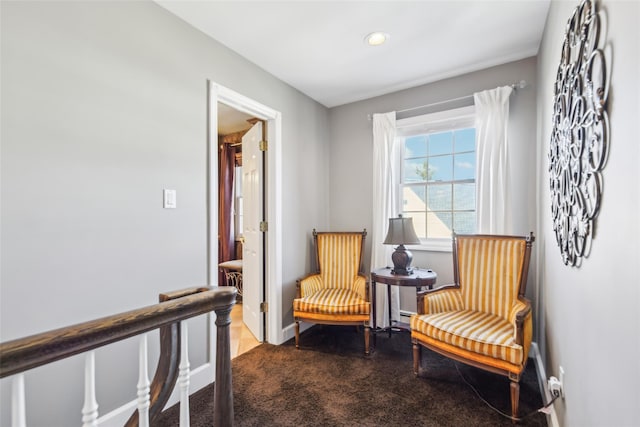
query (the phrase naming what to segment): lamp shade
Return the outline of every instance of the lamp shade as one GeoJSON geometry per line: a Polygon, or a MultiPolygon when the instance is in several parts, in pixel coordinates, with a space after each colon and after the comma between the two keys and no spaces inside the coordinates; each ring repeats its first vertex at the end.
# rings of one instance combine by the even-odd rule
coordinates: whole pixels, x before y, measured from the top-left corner
{"type": "Polygon", "coordinates": [[[420,241],[414,229],[413,225],[412,218],[405,218],[401,216],[397,218],[389,218],[389,224],[388,233],[383,243],[384,244],[402,245],[405,244],[419,244],[420,241]]]}

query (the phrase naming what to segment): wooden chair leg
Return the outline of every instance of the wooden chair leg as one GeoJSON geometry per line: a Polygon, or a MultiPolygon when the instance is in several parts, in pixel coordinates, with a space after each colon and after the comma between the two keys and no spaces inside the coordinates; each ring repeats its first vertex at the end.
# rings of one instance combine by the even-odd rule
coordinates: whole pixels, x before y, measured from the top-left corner
{"type": "Polygon", "coordinates": [[[515,417],[517,419],[519,400],[519,382],[511,380],[510,387],[511,402],[512,410],[512,423],[516,423],[515,417]]]}
{"type": "Polygon", "coordinates": [[[370,353],[370,328],[369,326],[365,326],[364,332],[365,346],[365,355],[369,355],[370,353]]]}
{"type": "Polygon", "coordinates": [[[295,324],[295,345],[298,350],[299,348],[299,321],[296,321],[295,324]]]}
{"type": "Polygon", "coordinates": [[[413,342],[413,367],[414,373],[417,377],[418,376],[420,367],[421,353],[421,347],[417,342],[413,342]]]}

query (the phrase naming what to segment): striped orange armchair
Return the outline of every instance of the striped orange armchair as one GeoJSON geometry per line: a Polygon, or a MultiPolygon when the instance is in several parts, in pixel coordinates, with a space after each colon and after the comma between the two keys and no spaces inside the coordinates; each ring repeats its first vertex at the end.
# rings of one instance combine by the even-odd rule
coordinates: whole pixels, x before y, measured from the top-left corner
{"type": "Polygon", "coordinates": [[[361,270],[361,262],[366,231],[360,232],[317,232],[314,228],[313,235],[316,250],[317,272],[297,281],[297,295],[293,302],[295,326],[295,345],[299,349],[299,323],[302,321],[320,324],[351,325],[364,325],[365,354],[369,354],[369,342],[370,330],[369,325],[371,309],[369,299],[369,291],[366,279],[361,270]]]}
{"type": "Polygon", "coordinates": [[[532,232],[529,236],[453,235],[454,284],[441,287],[431,291],[423,291],[418,294],[418,314],[411,316],[411,336],[413,344],[414,374],[419,375],[422,346],[451,358],[482,369],[507,376],[511,381],[511,392],[512,420],[517,419],[520,377],[525,368],[532,337],[532,315],[530,302],[524,297],[531,249],[534,238],[532,232]]]}

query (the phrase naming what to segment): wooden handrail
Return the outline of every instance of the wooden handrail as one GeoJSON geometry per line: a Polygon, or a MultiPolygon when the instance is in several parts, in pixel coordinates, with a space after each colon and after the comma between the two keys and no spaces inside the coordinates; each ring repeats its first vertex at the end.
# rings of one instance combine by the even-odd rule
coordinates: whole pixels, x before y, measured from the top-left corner
{"type": "MultiPolygon", "coordinates": [[[[142,308],[6,342],[0,344],[0,378],[16,374],[112,343],[159,328],[166,333],[172,330],[170,341],[176,342],[177,325],[183,320],[213,311],[216,311],[217,339],[214,408],[214,425],[230,425],[233,420],[233,405],[232,400],[229,331],[230,313],[235,301],[237,290],[232,287],[199,287],[176,291],[160,295],[160,303],[142,308]]],[[[180,363],[179,347],[173,344],[169,346],[174,354],[160,355],[170,359],[169,365],[164,368],[168,373],[176,370],[174,364],[180,363]]],[[[167,378],[164,374],[155,376],[159,378],[164,377],[164,382],[175,384],[175,378],[172,372],[167,378]]],[[[165,362],[159,361],[159,368],[165,362]]]]}

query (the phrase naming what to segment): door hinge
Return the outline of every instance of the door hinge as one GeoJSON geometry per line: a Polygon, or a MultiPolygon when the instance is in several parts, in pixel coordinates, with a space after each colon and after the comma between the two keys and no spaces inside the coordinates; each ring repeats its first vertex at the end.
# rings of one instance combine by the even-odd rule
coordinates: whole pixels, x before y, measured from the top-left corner
{"type": "Polygon", "coordinates": [[[261,221],[259,227],[259,228],[261,232],[265,232],[268,231],[268,225],[267,221],[261,221]]]}
{"type": "Polygon", "coordinates": [[[260,305],[260,312],[266,313],[267,311],[268,313],[268,303],[266,302],[261,302],[260,305]]]}
{"type": "Polygon", "coordinates": [[[267,151],[268,149],[268,142],[264,140],[261,140],[259,143],[259,147],[260,151],[267,151]]]}

